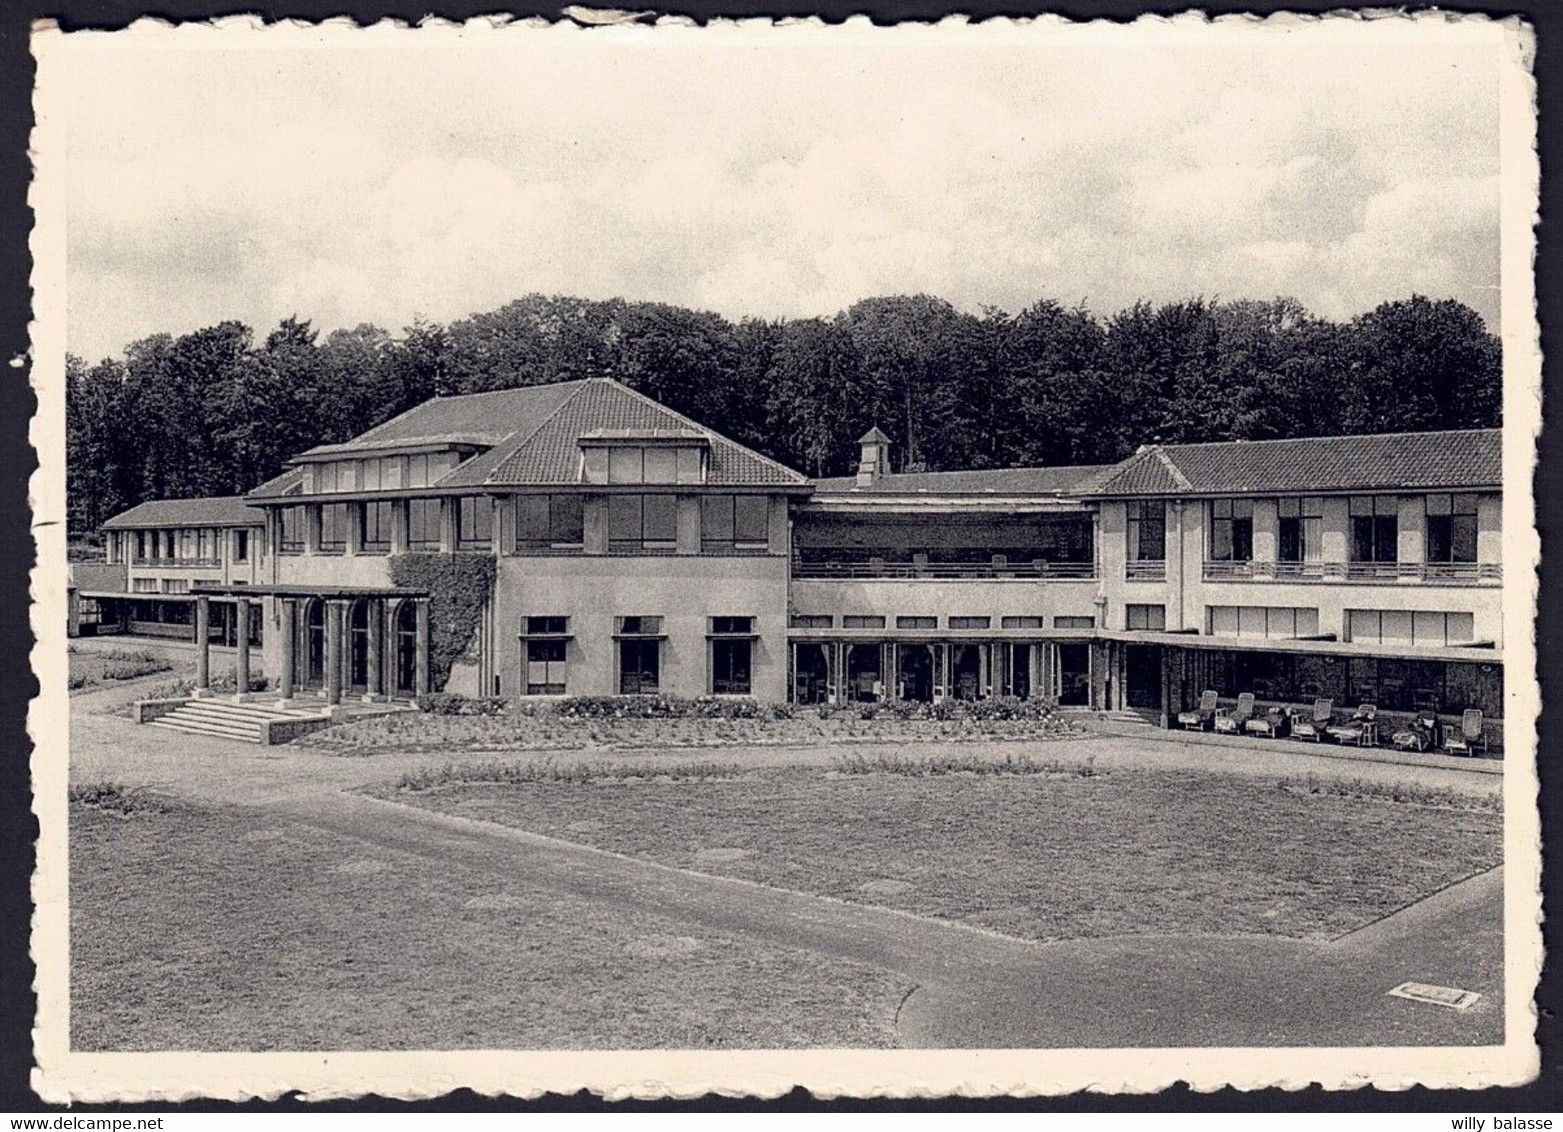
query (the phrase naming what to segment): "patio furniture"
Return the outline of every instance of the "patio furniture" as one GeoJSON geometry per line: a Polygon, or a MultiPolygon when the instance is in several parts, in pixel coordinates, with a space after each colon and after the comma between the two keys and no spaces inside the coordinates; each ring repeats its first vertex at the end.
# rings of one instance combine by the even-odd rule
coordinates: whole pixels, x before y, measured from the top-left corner
{"type": "Polygon", "coordinates": [[[1485,754],[1487,748],[1482,712],[1477,709],[1468,709],[1463,712],[1459,732],[1447,736],[1444,743],[1444,750],[1451,754],[1473,756],[1478,748],[1485,754]]]}
{"type": "Polygon", "coordinates": [[[1439,726],[1437,712],[1429,710],[1418,711],[1414,719],[1405,726],[1395,731],[1391,737],[1392,746],[1398,749],[1421,753],[1437,746],[1439,726]]]}
{"type": "Polygon", "coordinates": [[[1363,747],[1376,746],[1378,738],[1376,717],[1377,709],[1374,704],[1362,704],[1346,723],[1328,727],[1325,732],[1342,745],[1351,744],[1363,747]]]}
{"type": "Polygon", "coordinates": [[[1225,710],[1218,711],[1214,720],[1214,732],[1239,735],[1253,716],[1255,708],[1255,695],[1249,691],[1239,695],[1235,708],[1229,711],[1225,710]]]}
{"type": "Polygon", "coordinates": [[[1180,712],[1177,717],[1178,724],[1188,730],[1207,730],[1216,718],[1219,696],[1216,690],[1205,690],[1201,695],[1198,705],[1194,710],[1180,712]]]}
{"type": "Polygon", "coordinates": [[[1321,698],[1315,700],[1311,715],[1304,717],[1294,718],[1291,731],[1292,738],[1311,739],[1316,742],[1320,742],[1324,733],[1334,720],[1333,699],[1321,698]]]}
{"type": "Polygon", "coordinates": [[[1260,735],[1270,738],[1276,738],[1286,734],[1290,728],[1290,712],[1280,705],[1272,705],[1263,713],[1248,721],[1245,726],[1245,733],[1260,735]]]}

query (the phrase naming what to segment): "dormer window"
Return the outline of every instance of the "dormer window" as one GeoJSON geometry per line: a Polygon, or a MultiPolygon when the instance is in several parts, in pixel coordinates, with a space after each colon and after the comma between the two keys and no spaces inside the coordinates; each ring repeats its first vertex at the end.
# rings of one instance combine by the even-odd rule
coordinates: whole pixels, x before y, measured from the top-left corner
{"type": "Polygon", "coordinates": [[[665,484],[697,484],[705,482],[709,445],[708,437],[692,430],[604,430],[591,431],[580,438],[582,482],[618,485],[665,484]]]}

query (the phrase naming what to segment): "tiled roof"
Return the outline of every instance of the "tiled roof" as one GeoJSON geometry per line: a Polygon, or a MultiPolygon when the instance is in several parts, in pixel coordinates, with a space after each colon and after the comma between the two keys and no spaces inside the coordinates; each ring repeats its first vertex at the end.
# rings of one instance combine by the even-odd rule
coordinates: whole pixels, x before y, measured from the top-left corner
{"type": "Polygon", "coordinates": [[[1104,474],[1114,470],[1116,465],[1081,465],[1052,467],[885,474],[867,486],[858,486],[855,476],[825,478],[813,481],[819,494],[862,493],[880,495],[962,494],[1031,495],[1077,494],[1096,484],[1104,474]]]}
{"type": "Polygon", "coordinates": [[[302,489],[304,478],[303,469],[295,467],[286,470],[277,476],[259,485],[250,492],[247,498],[256,499],[263,499],[281,497],[298,493],[302,489]]]}
{"type": "Polygon", "coordinates": [[[377,452],[436,447],[462,446],[489,447],[505,436],[501,433],[449,433],[411,438],[386,438],[371,440],[359,438],[344,443],[315,446],[294,459],[297,460],[318,460],[332,457],[370,455],[377,452]]]}
{"type": "Polygon", "coordinates": [[[1291,493],[1334,491],[1453,490],[1501,485],[1501,430],[1490,429],[1151,446],[1124,461],[1087,495],[1100,496],[1291,493]]]}
{"type": "Polygon", "coordinates": [[[572,384],[574,388],[547,418],[505,440],[486,453],[459,466],[437,484],[440,488],[496,486],[574,484],[579,482],[579,439],[598,430],[619,431],[676,430],[701,436],[711,445],[707,481],[710,485],[808,485],[804,476],[740,445],[611,379],[595,378],[572,384]]]}
{"type": "Polygon", "coordinates": [[[211,497],[206,498],[147,501],[113,517],[102,525],[104,530],[167,527],[219,527],[264,525],[265,513],[246,504],[243,497],[211,497]]]}
{"type": "Polygon", "coordinates": [[[361,447],[384,448],[395,442],[423,443],[452,437],[492,446],[512,436],[528,423],[542,420],[588,382],[579,380],[430,399],[340,445],[322,446],[348,453],[361,447]]]}

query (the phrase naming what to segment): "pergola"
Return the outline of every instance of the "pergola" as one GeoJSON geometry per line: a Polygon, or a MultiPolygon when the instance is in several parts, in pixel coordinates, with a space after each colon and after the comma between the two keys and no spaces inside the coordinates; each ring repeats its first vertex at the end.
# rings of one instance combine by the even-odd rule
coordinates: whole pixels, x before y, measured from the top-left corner
{"type": "MultiPolygon", "coordinates": [[[[296,649],[300,604],[319,600],[325,607],[322,693],[329,708],[342,704],[348,660],[351,654],[349,611],[359,602],[367,602],[366,687],[364,698],[371,701],[391,698],[384,662],[392,608],[409,601],[414,604],[416,617],[414,695],[423,695],[429,691],[429,594],[423,590],[387,587],[264,585],[227,586],[200,583],[195,587],[197,660],[195,696],[210,697],[209,626],[211,597],[233,598],[237,606],[237,624],[247,625],[251,603],[258,597],[274,597],[281,603],[281,671],[278,678],[279,706],[287,707],[295,697],[296,649]]],[[[250,666],[248,633],[240,632],[237,639],[235,701],[242,702],[249,698],[250,666]]]]}

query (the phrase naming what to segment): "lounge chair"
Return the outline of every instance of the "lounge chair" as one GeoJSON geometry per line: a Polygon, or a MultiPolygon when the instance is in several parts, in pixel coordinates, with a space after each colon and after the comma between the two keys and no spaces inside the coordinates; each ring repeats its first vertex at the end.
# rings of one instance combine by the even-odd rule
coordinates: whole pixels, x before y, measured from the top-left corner
{"type": "Polygon", "coordinates": [[[1404,727],[1396,730],[1391,737],[1391,743],[1396,749],[1424,752],[1436,746],[1439,727],[1437,713],[1430,710],[1422,710],[1404,727]]]}
{"type": "Polygon", "coordinates": [[[1322,735],[1334,720],[1333,699],[1321,698],[1315,700],[1311,715],[1292,719],[1291,737],[1301,739],[1311,739],[1316,742],[1322,741],[1322,735]]]}
{"type": "Polygon", "coordinates": [[[1207,730],[1216,718],[1219,696],[1216,690],[1205,690],[1201,695],[1198,705],[1194,710],[1180,712],[1177,717],[1178,724],[1188,730],[1207,730]]]}
{"type": "Polygon", "coordinates": [[[1276,738],[1288,733],[1290,726],[1290,713],[1281,705],[1272,705],[1263,713],[1248,721],[1244,729],[1246,733],[1260,735],[1271,738],[1276,738]]]}
{"type": "Polygon", "coordinates": [[[1363,703],[1346,723],[1327,727],[1326,732],[1340,744],[1351,744],[1365,747],[1377,745],[1377,736],[1376,705],[1363,703]]]}
{"type": "Polygon", "coordinates": [[[1487,747],[1484,729],[1482,712],[1477,709],[1468,709],[1463,712],[1459,732],[1448,735],[1444,742],[1444,750],[1452,754],[1471,756],[1475,754],[1478,748],[1485,754],[1487,747]]]}
{"type": "Polygon", "coordinates": [[[1238,698],[1236,707],[1230,711],[1222,710],[1217,712],[1214,721],[1214,731],[1218,733],[1240,734],[1253,716],[1255,708],[1255,697],[1253,693],[1241,693],[1238,698]]]}

